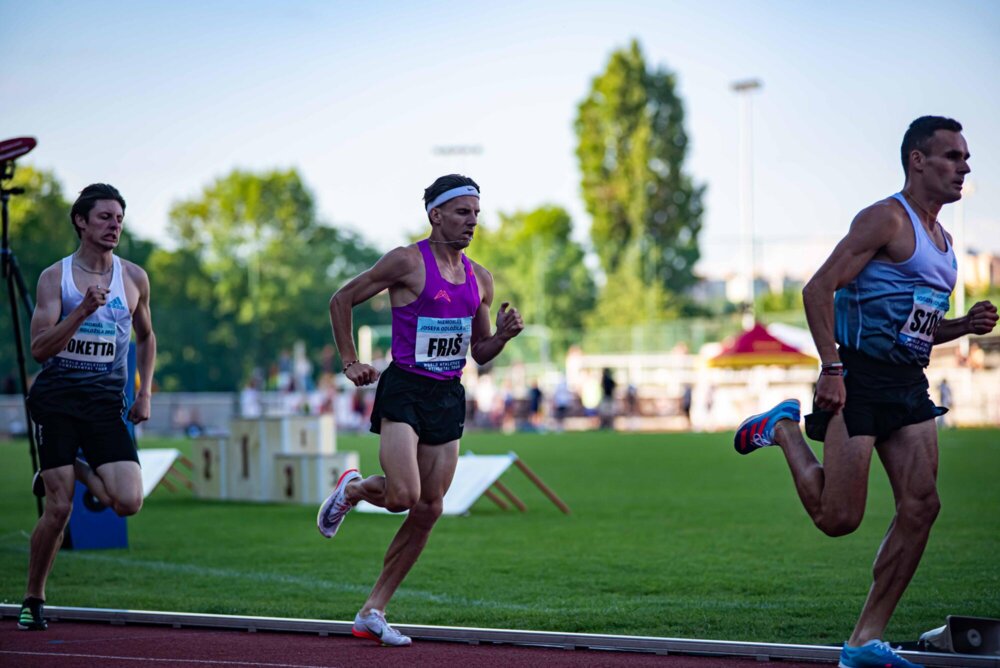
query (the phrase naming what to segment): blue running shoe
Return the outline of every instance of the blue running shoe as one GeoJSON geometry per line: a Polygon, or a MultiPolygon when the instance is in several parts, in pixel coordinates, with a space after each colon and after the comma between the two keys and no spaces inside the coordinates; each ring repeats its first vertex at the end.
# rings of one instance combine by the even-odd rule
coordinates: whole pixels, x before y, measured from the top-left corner
{"type": "Polygon", "coordinates": [[[800,419],[800,402],[794,398],[780,403],[769,411],[749,417],[741,423],[736,432],[734,439],[734,447],[738,453],[745,455],[762,447],[774,445],[774,429],[779,420],[788,419],[798,423],[800,419]]]}
{"type": "Polygon", "coordinates": [[[898,655],[889,644],[880,640],[874,639],[860,647],[850,647],[845,642],[840,655],[839,668],[923,668],[922,665],[913,663],[898,655]]]}

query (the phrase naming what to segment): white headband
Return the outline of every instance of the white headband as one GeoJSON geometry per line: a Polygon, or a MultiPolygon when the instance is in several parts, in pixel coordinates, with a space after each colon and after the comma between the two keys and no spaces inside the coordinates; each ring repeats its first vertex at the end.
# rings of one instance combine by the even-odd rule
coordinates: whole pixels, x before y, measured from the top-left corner
{"type": "Polygon", "coordinates": [[[463,196],[473,196],[479,199],[480,193],[474,186],[468,185],[464,185],[445,191],[428,204],[426,208],[428,214],[432,209],[437,207],[452,199],[463,196]]]}

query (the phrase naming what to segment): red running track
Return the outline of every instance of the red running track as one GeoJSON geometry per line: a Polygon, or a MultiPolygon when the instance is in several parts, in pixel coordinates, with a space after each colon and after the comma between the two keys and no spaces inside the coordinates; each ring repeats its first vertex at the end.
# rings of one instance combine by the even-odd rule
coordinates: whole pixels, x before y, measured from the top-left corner
{"type": "MultiPolygon", "coordinates": [[[[663,656],[641,653],[523,647],[490,644],[474,645],[456,643],[417,641],[410,648],[383,648],[372,642],[343,636],[322,637],[318,635],[227,630],[176,629],[170,627],[108,624],[64,621],[50,622],[49,630],[42,632],[19,631],[12,619],[0,622],[0,666],[24,668],[135,668],[148,666],[152,668],[321,668],[398,666],[438,668],[444,666],[514,668],[543,666],[583,668],[624,666],[643,668],[649,666],[664,668],[761,668],[758,660],[671,655],[663,656]]],[[[783,668],[815,668],[816,663],[780,661],[776,664],[783,668]]]]}

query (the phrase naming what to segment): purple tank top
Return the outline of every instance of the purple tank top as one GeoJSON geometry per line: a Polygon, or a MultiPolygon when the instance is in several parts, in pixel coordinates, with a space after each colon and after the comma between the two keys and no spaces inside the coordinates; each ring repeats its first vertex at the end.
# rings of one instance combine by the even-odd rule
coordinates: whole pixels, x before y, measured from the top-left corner
{"type": "Polygon", "coordinates": [[[417,299],[404,306],[392,308],[392,341],[391,350],[394,363],[406,371],[442,380],[459,378],[465,365],[472,334],[472,322],[481,302],[479,291],[472,264],[463,253],[462,258],[466,281],[459,285],[448,282],[441,275],[427,239],[416,243],[424,261],[425,273],[425,285],[417,299]]]}

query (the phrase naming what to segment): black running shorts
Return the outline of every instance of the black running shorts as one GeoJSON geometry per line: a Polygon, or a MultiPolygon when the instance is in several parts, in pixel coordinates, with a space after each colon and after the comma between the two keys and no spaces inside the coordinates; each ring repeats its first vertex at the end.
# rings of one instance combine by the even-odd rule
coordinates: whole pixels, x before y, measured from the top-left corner
{"type": "MultiPolygon", "coordinates": [[[[890,364],[841,346],[839,353],[845,369],[846,403],[842,411],[849,436],[871,435],[876,437],[876,442],[883,440],[902,427],[930,420],[946,413],[949,409],[936,406],[928,395],[929,384],[922,367],[890,364]]],[[[833,413],[817,409],[814,402],[813,413],[806,416],[806,433],[813,440],[824,441],[827,424],[833,413]]]]}
{"type": "Polygon", "coordinates": [[[73,464],[79,450],[92,468],[96,469],[103,464],[121,461],[139,461],[135,444],[122,417],[92,421],[58,413],[49,413],[39,417],[33,417],[41,470],[47,470],[73,464]]]}
{"type": "Polygon", "coordinates": [[[418,436],[420,444],[439,445],[460,439],[463,433],[465,418],[465,391],[459,379],[439,380],[405,371],[393,363],[380,375],[371,417],[371,432],[380,434],[382,420],[405,423],[411,426],[418,436]]]}

